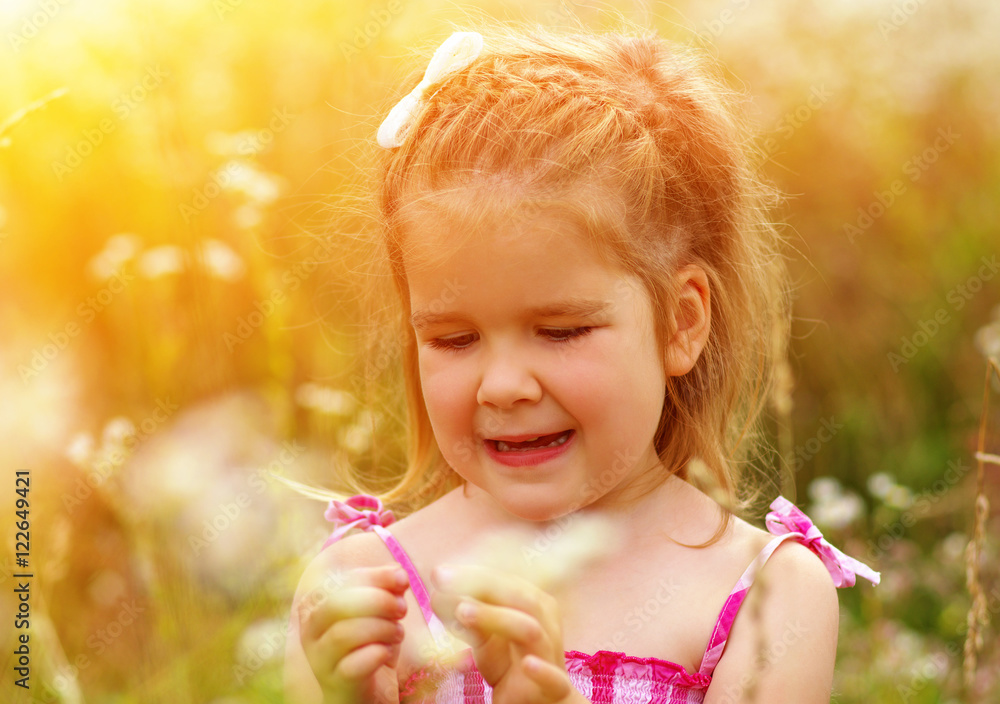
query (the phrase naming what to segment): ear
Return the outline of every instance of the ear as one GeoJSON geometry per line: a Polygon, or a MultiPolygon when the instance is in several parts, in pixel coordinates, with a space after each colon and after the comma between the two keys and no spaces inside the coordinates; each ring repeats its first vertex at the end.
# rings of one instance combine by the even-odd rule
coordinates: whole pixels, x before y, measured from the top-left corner
{"type": "Polygon", "coordinates": [[[674,334],[665,347],[664,369],[667,376],[681,376],[689,372],[694,366],[707,342],[710,330],[710,294],[707,276],[702,268],[695,265],[688,265],[677,271],[678,295],[677,307],[672,315],[674,334]]]}

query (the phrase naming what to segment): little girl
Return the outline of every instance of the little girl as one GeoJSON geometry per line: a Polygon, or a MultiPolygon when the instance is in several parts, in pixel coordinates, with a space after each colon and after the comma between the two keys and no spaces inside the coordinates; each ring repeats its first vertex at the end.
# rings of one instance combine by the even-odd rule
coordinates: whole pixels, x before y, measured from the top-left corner
{"type": "Polygon", "coordinates": [[[457,32],[435,52],[420,83],[394,107],[376,134],[385,156],[377,193],[383,243],[402,305],[403,368],[409,413],[410,465],[399,486],[388,494],[332,501],[326,515],[339,526],[301,579],[293,607],[286,663],[286,687],[290,702],[494,702],[498,704],[565,704],[585,702],[829,702],[837,639],[837,587],[853,585],[857,574],[877,584],[878,574],[832,548],[804,515],[781,496],[772,503],[765,533],[733,514],[750,493],[741,478],[775,355],[782,353],[788,315],[777,237],[767,218],[732,95],[696,55],[647,33],[561,36],[541,29],[521,32],[457,32]],[[529,537],[547,535],[573,517],[598,518],[615,528],[618,548],[581,566],[570,587],[549,592],[535,581],[493,566],[458,563],[486,538],[515,527],[529,537]],[[452,633],[462,640],[464,656],[446,661],[432,657],[421,643],[446,644],[452,633]],[[387,505],[427,504],[396,522],[387,505]]]}

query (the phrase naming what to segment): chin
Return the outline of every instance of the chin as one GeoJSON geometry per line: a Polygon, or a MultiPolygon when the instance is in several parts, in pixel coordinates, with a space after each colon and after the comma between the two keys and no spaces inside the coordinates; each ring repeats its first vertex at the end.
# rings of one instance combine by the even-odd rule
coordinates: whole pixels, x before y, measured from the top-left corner
{"type": "Polygon", "coordinates": [[[543,523],[557,519],[571,512],[573,508],[564,502],[548,500],[543,496],[539,496],[537,490],[531,497],[517,496],[505,497],[504,501],[499,502],[503,509],[512,515],[522,520],[537,523],[543,523]]]}

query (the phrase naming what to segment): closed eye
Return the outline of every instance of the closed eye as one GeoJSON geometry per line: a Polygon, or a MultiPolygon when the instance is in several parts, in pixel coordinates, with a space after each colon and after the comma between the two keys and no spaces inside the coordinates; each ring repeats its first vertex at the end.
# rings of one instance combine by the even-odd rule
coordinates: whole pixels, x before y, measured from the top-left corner
{"type": "Polygon", "coordinates": [[[473,333],[470,333],[448,338],[434,338],[427,341],[427,345],[434,349],[439,349],[449,351],[458,351],[469,347],[475,340],[477,336],[473,333]]]}
{"type": "Polygon", "coordinates": [[[582,337],[591,333],[594,327],[586,327],[568,328],[545,328],[540,330],[540,334],[544,335],[554,342],[569,342],[576,338],[582,337]]]}
{"type": "MultiPolygon", "coordinates": [[[[538,330],[540,335],[555,343],[567,343],[590,334],[594,329],[593,327],[585,326],[573,328],[542,328],[538,330]]],[[[478,339],[478,335],[473,332],[452,337],[429,339],[426,344],[431,348],[455,352],[463,350],[469,347],[478,339]]]]}

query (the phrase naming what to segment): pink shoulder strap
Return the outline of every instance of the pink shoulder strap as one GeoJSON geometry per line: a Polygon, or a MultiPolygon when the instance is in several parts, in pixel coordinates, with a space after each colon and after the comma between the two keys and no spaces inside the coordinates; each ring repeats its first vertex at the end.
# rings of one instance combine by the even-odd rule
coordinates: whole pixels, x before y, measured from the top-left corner
{"type": "Polygon", "coordinates": [[[411,589],[434,640],[440,646],[445,646],[449,641],[444,625],[432,610],[428,591],[412,560],[395,537],[385,528],[396,520],[391,511],[383,510],[381,501],[373,496],[363,494],[351,497],[345,502],[332,500],[324,516],[337,526],[325,544],[324,548],[342,538],[351,528],[358,527],[365,531],[373,531],[382,539],[392,556],[408,574],[411,589]]]}
{"type": "Polygon", "coordinates": [[[772,510],[765,518],[767,530],[776,536],[768,542],[743,573],[724,604],[710,638],[698,673],[711,676],[723,653],[735,618],[758,572],[782,542],[792,539],[803,544],[822,560],[837,588],[855,585],[855,576],[860,576],[877,585],[880,580],[880,575],[864,564],[846,555],[828,543],[809,518],[784,497],[780,496],[769,505],[772,510]]]}
{"type": "Polygon", "coordinates": [[[729,634],[736,616],[759,570],[778,546],[787,539],[792,539],[795,535],[790,533],[772,538],[746,569],[724,603],[710,638],[698,673],[711,676],[721,657],[727,643],[729,634]]]}

